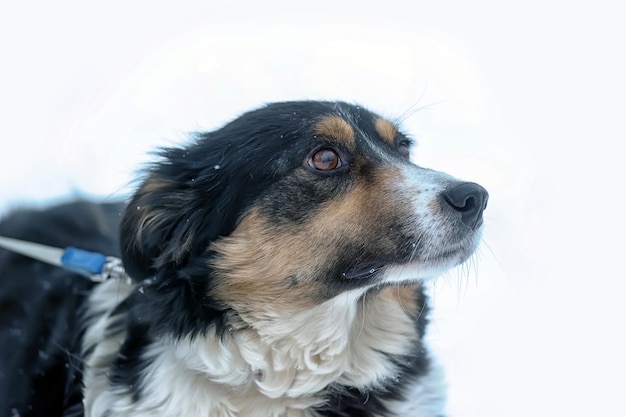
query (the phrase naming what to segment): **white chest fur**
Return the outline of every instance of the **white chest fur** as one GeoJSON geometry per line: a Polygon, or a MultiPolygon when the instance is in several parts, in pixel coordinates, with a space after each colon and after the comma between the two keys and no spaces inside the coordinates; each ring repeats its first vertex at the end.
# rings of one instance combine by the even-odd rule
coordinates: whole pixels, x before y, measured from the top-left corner
{"type": "Polygon", "coordinates": [[[110,386],[107,371],[124,336],[106,339],[102,336],[111,321],[109,314],[116,304],[133,290],[133,286],[108,281],[93,292],[90,301],[95,318],[85,336],[84,348],[96,347],[85,363],[85,413],[86,417],[122,416],[315,416],[310,409],[323,403],[326,388],[333,383],[363,389],[375,387],[396,376],[397,370],[387,355],[407,353],[418,337],[412,319],[405,311],[398,297],[393,297],[393,287],[388,294],[359,291],[343,294],[307,311],[287,317],[266,317],[249,322],[243,317],[233,323],[227,334],[221,337],[209,330],[205,335],[174,340],[166,337],[153,344],[145,354],[147,367],[142,371],[142,397],[133,400],[130,387],[110,386]]]}

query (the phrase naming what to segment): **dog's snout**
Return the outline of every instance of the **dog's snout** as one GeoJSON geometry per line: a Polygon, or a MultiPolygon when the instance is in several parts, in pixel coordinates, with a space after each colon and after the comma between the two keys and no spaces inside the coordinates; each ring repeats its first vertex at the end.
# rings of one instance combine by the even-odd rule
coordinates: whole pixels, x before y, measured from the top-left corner
{"type": "Polygon", "coordinates": [[[476,183],[468,182],[463,182],[452,187],[442,192],[441,197],[443,206],[448,208],[459,214],[463,223],[472,228],[478,227],[482,222],[482,214],[487,205],[488,197],[488,193],[485,188],[476,183]]]}

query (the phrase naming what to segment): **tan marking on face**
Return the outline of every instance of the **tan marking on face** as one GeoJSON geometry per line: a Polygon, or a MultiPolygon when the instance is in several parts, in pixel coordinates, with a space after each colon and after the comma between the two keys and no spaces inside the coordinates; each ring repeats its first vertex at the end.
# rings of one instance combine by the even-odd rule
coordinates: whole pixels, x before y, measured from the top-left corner
{"type": "Polygon", "coordinates": [[[352,150],[355,146],[355,134],[351,125],[344,119],[338,116],[333,115],[331,116],[326,116],[321,119],[315,124],[313,129],[314,133],[328,137],[339,141],[352,150]]]}
{"type": "Polygon", "coordinates": [[[253,209],[242,220],[233,233],[211,245],[219,256],[212,265],[218,273],[218,283],[212,292],[214,296],[232,306],[238,311],[295,311],[309,308],[318,303],[315,293],[318,289],[315,282],[297,282],[299,277],[315,276],[315,267],[323,256],[329,256],[327,248],[322,247],[312,248],[302,232],[294,231],[289,233],[272,226],[258,211],[253,209]]]}
{"type": "Polygon", "coordinates": [[[385,119],[376,116],[375,121],[375,129],[380,136],[387,142],[391,145],[395,145],[395,139],[397,132],[397,127],[391,122],[385,119]]]}
{"type": "Polygon", "coordinates": [[[322,205],[314,216],[304,224],[275,225],[258,210],[253,209],[246,214],[232,234],[213,243],[212,248],[217,255],[212,265],[217,273],[217,283],[211,292],[213,297],[223,301],[237,311],[290,313],[308,309],[328,299],[324,287],[326,276],[321,275],[341,252],[340,248],[346,244],[358,248],[365,248],[372,245],[387,253],[395,253],[395,242],[389,237],[389,215],[406,209],[406,204],[389,197],[396,184],[399,173],[392,169],[387,169],[378,174],[373,182],[357,184],[344,194],[322,205]]]}

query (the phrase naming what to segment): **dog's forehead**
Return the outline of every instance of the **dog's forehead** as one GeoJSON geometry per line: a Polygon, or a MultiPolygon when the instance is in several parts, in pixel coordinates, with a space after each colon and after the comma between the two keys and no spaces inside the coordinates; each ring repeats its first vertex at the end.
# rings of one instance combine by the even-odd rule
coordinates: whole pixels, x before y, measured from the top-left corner
{"type": "Polygon", "coordinates": [[[397,126],[392,122],[374,114],[366,114],[367,119],[361,118],[357,122],[338,114],[329,114],[319,118],[313,125],[313,132],[340,142],[349,149],[356,148],[357,137],[365,137],[372,138],[377,136],[390,145],[394,146],[398,131],[397,126]]]}
{"type": "Polygon", "coordinates": [[[391,139],[397,131],[394,123],[359,105],[342,102],[320,101],[294,101],[272,103],[243,115],[242,119],[255,125],[259,123],[269,126],[291,130],[300,130],[307,127],[325,134],[336,134],[340,137],[348,139],[352,137],[351,131],[362,129],[369,131],[374,130],[386,139],[391,139]]]}
{"type": "Polygon", "coordinates": [[[317,117],[313,125],[313,132],[334,139],[351,148],[356,146],[357,138],[361,137],[376,138],[380,138],[392,147],[395,143],[398,132],[397,126],[391,121],[358,106],[348,105],[338,106],[332,112],[326,113],[317,117]]]}
{"type": "Polygon", "coordinates": [[[288,143],[292,143],[297,146],[308,148],[326,143],[337,145],[349,152],[357,152],[370,147],[387,149],[395,147],[399,138],[403,136],[395,123],[358,105],[349,104],[344,102],[309,102],[303,103],[297,102],[295,103],[281,103],[275,108],[268,108],[278,117],[272,122],[281,125],[281,137],[288,143]]]}

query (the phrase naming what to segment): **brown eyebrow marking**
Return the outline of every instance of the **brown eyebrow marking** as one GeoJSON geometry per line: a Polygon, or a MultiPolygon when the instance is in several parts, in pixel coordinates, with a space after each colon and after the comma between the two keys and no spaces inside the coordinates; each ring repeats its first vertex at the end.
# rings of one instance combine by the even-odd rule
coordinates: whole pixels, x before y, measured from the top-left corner
{"type": "Polygon", "coordinates": [[[395,138],[398,131],[396,125],[389,121],[380,117],[375,117],[374,123],[376,132],[387,142],[391,145],[395,145],[395,138]]]}
{"type": "Polygon", "coordinates": [[[349,148],[353,148],[355,145],[355,134],[351,125],[344,119],[335,115],[327,116],[320,119],[314,126],[314,132],[317,134],[329,137],[340,141],[349,148]]]}

